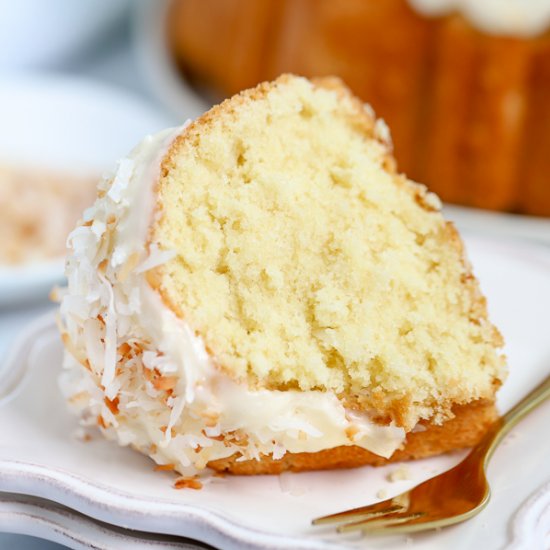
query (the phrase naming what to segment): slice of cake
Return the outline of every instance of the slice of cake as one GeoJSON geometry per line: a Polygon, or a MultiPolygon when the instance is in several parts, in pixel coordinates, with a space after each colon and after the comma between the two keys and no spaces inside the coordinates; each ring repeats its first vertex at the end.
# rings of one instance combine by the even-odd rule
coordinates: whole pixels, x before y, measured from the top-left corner
{"type": "Polygon", "coordinates": [[[190,475],[206,467],[248,474],[363,465],[430,455],[475,444],[495,417],[494,395],[505,374],[500,335],[488,319],[485,304],[454,227],[442,219],[438,198],[396,172],[388,129],[337,80],[314,82],[287,75],[223,102],[191,124],[147,138],[100,184],[98,199],[71,235],[67,272],[70,286],[61,306],[66,350],[63,390],[88,423],[98,424],[106,435],[149,455],[158,463],[190,475]]]}

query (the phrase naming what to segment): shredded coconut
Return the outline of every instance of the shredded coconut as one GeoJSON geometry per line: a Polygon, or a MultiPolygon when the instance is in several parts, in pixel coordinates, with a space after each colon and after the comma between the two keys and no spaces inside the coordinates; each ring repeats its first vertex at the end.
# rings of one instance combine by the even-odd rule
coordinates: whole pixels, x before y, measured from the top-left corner
{"type": "Polygon", "coordinates": [[[182,475],[193,475],[210,461],[240,454],[240,461],[260,458],[265,453],[278,460],[287,452],[313,452],[350,443],[347,433],[351,426],[358,436],[353,443],[385,456],[391,455],[404,439],[404,430],[393,426],[376,426],[367,415],[348,412],[332,392],[317,392],[250,390],[219,371],[200,337],[196,336],[192,328],[164,305],[159,295],[147,283],[145,272],[173,258],[173,252],[161,249],[157,243],[147,243],[149,224],[154,216],[154,187],[163,155],[180,128],[150,138],[125,161],[121,161],[115,178],[104,178],[100,184],[98,201],[85,214],[84,221],[69,237],[70,255],[67,261],[68,292],[61,303],[62,331],[66,350],[61,385],[69,400],[77,393],[88,396],[70,403],[82,416],[84,425],[98,424],[105,436],[140,450],[161,464],[172,464],[182,475]]]}

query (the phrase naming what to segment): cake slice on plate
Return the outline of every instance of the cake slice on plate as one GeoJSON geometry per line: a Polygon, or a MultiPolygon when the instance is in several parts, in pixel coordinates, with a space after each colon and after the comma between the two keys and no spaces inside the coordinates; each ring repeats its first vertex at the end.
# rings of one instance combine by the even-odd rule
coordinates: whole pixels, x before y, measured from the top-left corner
{"type": "Polygon", "coordinates": [[[65,370],[62,380],[65,393],[88,423],[98,423],[105,434],[150,455],[156,462],[188,475],[207,468],[245,474],[357,466],[431,455],[475,444],[496,416],[493,399],[505,373],[501,336],[487,318],[486,306],[456,230],[442,218],[438,198],[396,171],[388,129],[337,80],[311,81],[286,75],[229,99],[190,124],[147,138],[100,184],[98,199],[71,236],[67,272],[70,287],[62,305],[65,370]]]}

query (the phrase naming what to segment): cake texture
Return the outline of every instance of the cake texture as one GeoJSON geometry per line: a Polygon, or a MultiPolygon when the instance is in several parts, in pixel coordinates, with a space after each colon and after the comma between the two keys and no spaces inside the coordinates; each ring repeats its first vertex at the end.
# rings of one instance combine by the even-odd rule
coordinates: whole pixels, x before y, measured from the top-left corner
{"type": "Polygon", "coordinates": [[[339,0],[173,0],[166,24],[172,55],[187,77],[223,97],[287,71],[311,77],[329,75],[339,75],[361,99],[368,101],[391,128],[399,167],[412,178],[425,183],[445,201],[483,208],[550,216],[550,102],[550,2],[546,0],[339,0]]]}
{"type": "Polygon", "coordinates": [[[505,373],[501,336],[487,318],[486,306],[456,230],[441,216],[438,197],[396,172],[388,129],[335,78],[317,82],[286,75],[229,99],[190,124],[148,138],[100,184],[98,199],[69,238],[71,250],[67,262],[68,290],[61,307],[66,355],[61,387],[87,423],[98,424],[104,433],[187,475],[209,467],[238,474],[355,466],[429,455],[475,444],[495,418],[494,395],[505,373]]]}

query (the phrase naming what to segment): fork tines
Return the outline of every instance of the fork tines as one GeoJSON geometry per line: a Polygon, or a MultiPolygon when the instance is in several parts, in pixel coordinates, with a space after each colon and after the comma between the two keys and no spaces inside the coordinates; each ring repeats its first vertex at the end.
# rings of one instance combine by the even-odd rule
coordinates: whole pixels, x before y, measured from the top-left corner
{"type": "Polygon", "coordinates": [[[400,512],[404,512],[407,508],[408,503],[395,499],[392,499],[380,502],[375,504],[354,509],[317,518],[312,521],[312,525],[320,525],[334,523],[351,523],[358,520],[365,521],[390,514],[400,512]]]}
{"type": "Polygon", "coordinates": [[[387,513],[383,514],[379,514],[378,518],[383,515],[384,519],[366,518],[359,521],[345,524],[338,527],[336,532],[343,533],[359,530],[372,533],[376,531],[383,530],[388,527],[397,525],[417,519],[425,515],[424,513],[387,513]]]}

